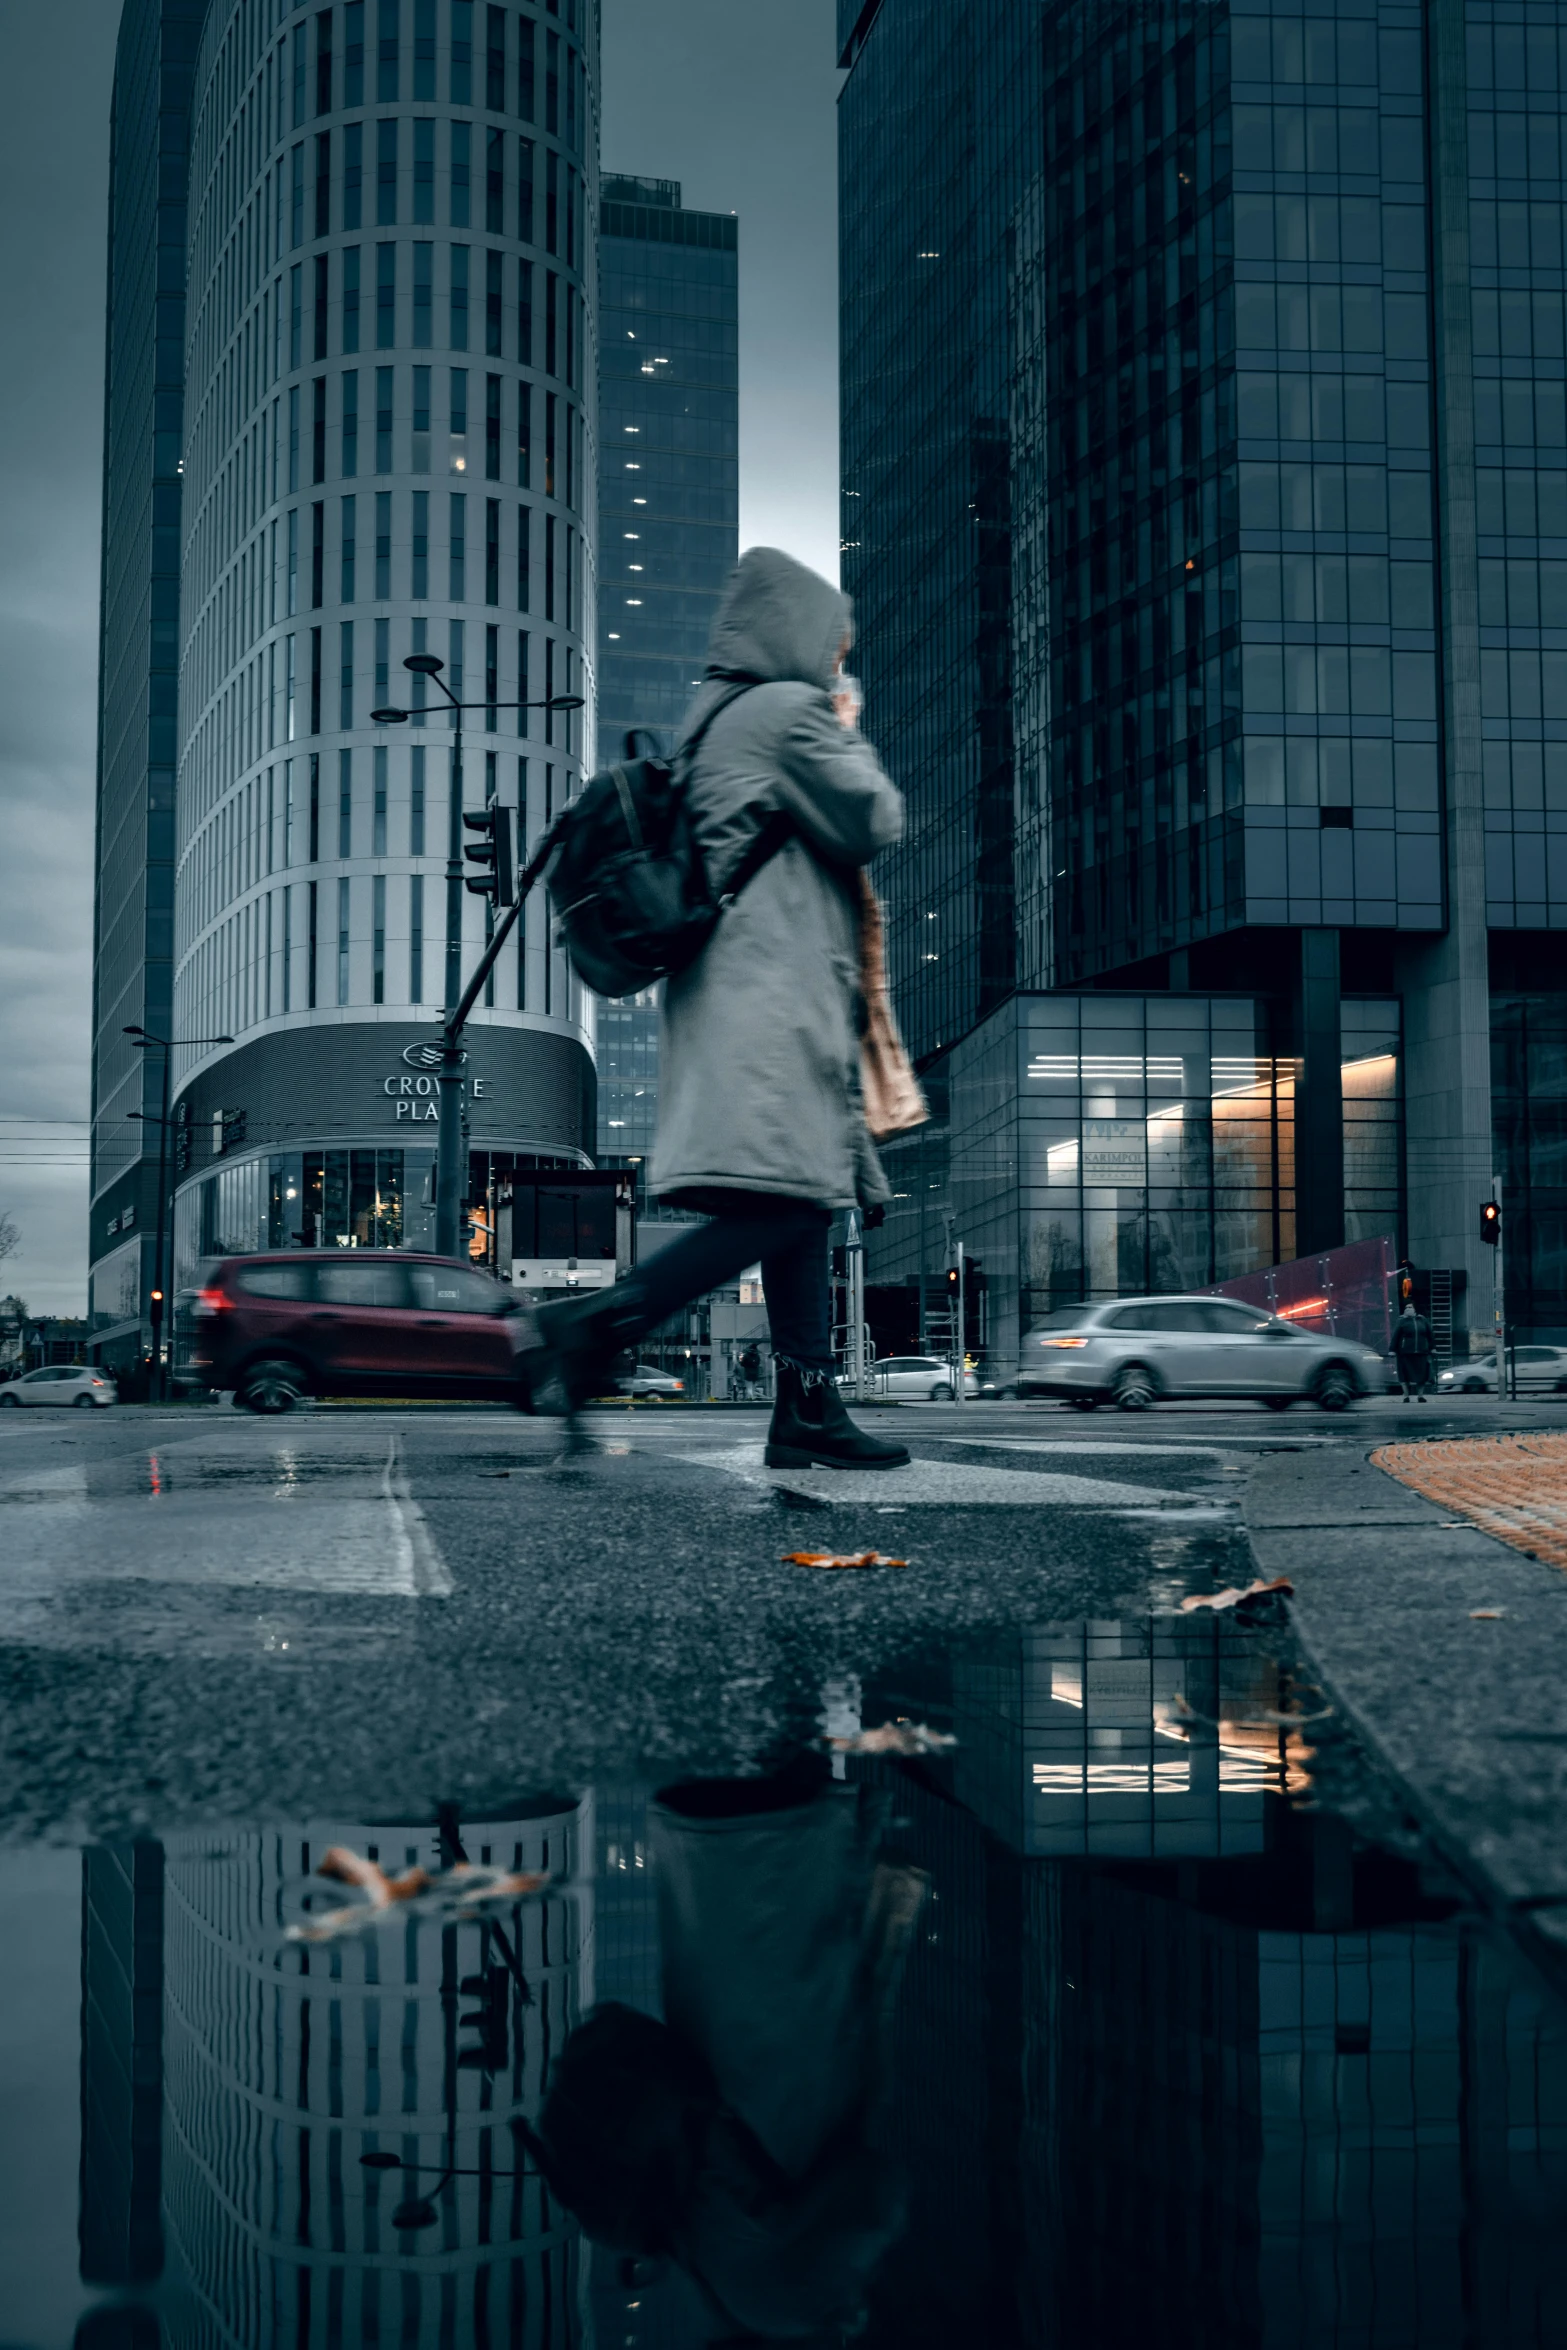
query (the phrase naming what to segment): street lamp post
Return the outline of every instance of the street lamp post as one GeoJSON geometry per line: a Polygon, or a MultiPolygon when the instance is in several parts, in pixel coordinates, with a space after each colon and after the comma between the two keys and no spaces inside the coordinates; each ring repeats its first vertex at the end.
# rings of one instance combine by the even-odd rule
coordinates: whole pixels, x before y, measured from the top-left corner
{"type": "MultiPolygon", "coordinates": [[[[455,1258],[460,1252],[460,1228],[467,1183],[462,1066],[466,1056],[461,1040],[465,1020],[514,923],[519,908],[548,855],[542,844],[521,880],[517,900],[495,930],[472,982],[464,993],[460,982],[463,884],[463,819],[462,712],[470,708],[490,711],[539,708],[565,713],[584,706],[584,696],[564,695],[514,702],[462,702],[445,684],[442,661],[431,653],[406,655],[403,667],[435,682],[453,712],[453,744],[450,774],[447,883],[447,930],[444,991],[446,1007],[439,1074],[436,1191],[436,1253],[455,1258]]],[[[405,724],[412,714],[406,709],[385,706],[370,713],[375,724],[405,724]]]]}
{"type": "MultiPolygon", "coordinates": [[[[168,1184],[167,1165],[167,1137],[170,1120],[170,1054],[174,1048],[234,1043],[232,1036],[168,1040],[155,1037],[136,1024],[122,1030],[135,1041],[137,1049],[158,1051],[162,1053],[159,1128],[159,1160],[154,1269],[149,1301],[153,1338],[154,1381],[159,1402],[167,1398],[162,1339],[165,1301],[174,1284],[164,1284],[164,1254],[168,1184]]],[[[129,1113],[138,1122],[153,1122],[141,1111],[129,1113]]],[[[172,1244],[172,1215],[167,1220],[172,1244]]]]}

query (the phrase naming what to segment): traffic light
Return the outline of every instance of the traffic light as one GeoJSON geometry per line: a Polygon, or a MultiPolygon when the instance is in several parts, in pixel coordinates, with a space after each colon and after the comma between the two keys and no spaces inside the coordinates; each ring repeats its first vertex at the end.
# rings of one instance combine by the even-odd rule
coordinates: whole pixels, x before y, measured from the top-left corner
{"type": "Polygon", "coordinates": [[[1490,1199],[1483,1203],[1480,1211],[1482,1240],[1493,1247],[1500,1244],[1500,1206],[1496,1200],[1490,1199]]]}
{"type": "Polygon", "coordinates": [[[505,1969],[487,1961],[481,1973],[460,1978],[460,1994],[480,2000],[477,2009],[459,2017],[459,2031],[477,2033],[477,2045],[461,2047],[458,2056],[459,2069],[478,2069],[493,2075],[505,2071],[508,2061],[509,1979],[505,1969]]]}
{"type": "Polygon", "coordinates": [[[465,858],[485,869],[479,876],[466,878],[468,891],[488,897],[498,910],[516,903],[516,872],[514,811],[497,803],[480,812],[464,812],[463,826],[481,836],[480,840],[465,847],[465,858]]]}
{"type": "Polygon", "coordinates": [[[949,1295],[955,1298],[958,1292],[960,1283],[960,1276],[957,1267],[952,1267],[947,1269],[945,1276],[946,1287],[949,1295]]]}

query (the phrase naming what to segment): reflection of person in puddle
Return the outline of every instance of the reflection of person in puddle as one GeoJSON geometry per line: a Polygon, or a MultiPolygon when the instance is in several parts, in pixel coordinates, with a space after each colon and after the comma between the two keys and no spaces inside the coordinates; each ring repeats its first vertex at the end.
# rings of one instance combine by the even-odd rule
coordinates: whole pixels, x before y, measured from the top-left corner
{"type": "Polygon", "coordinates": [[[537,2133],[514,2123],[556,2193],[593,2240],[630,2254],[672,2256],[697,2279],[727,2323],[760,2340],[835,2339],[860,2316],[871,2272],[901,2229],[902,2198],[877,2135],[891,2007],[926,1880],[916,1871],[876,1860],[884,1803],[871,1789],[831,1783],[808,1764],[771,1779],[697,1781],[663,1790],[650,1813],[658,1891],[665,2023],[613,2003],[597,2009],[569,2039],[552,2077],[537,2133]]]}

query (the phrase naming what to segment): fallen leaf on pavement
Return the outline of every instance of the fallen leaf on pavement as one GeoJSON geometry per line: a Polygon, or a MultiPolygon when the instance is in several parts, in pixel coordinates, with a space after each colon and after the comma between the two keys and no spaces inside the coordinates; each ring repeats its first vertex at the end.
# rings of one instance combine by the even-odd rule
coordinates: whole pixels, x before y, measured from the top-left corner
{"type": "Polygon", "coordinates": [[[543,1874],[521,1874],[487,1865],[461,1863],[436,1874],[414,1866],[391,1878],[377,1864],[346,1847],[333,1846],[324,1855],[315,1873],[323,1878],[356,1886],[366,1895],[365,1901],[328,1912],[285,1928],[285,1940],[315,1943],[328,1941],[388,1922],[394,1911],[447,1914],[459,1919],[478,1915],[487,1904],[515,1900],[539,1891],[550,1881],[543,1874]]]}
{"type": "Polygon", "coordinates": [[[1228,1587],[1211,1595],[1191,1595],[1181,1600],[1181,1612],[1189,1612],[1200,1609],[1225,1610],[1265,1596],[1293,1597],[1293,1584],[1283,1577],[1268,1581],[1257,1580],[1246,1587],[1228,1587]]]}
{"type": "Polygon", "coordinates": [[[782,1562],[820,1569],[857,1569],[881,1567],[905,1568],[910,1564],[907,1560],[869,1550],[856,1554],[799,1551],[781,1555],[782,1562]]]}
{"type": "Polygon", "coordinates": [[[835,1752],[858,1754],[925,1755],[949,1750],[959,1742],[954,1735],[933,1730],[921,1723],[897,1721],[844,1736],[829,1736],[822,1742],[835,1752]]]}
{"type": "Polygon", "coordinates": [[[1471,1620],[1498,1620],[1505,1616],[1507,1610],[1499,1608],[1484,1608],[1470,1611],[1471,1620]]]}

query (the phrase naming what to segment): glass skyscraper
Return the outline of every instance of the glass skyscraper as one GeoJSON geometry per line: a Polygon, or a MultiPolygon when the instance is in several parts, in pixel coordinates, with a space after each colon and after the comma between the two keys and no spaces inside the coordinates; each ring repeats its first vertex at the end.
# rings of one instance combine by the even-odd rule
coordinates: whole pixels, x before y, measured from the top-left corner
{"type": "Polygon", "coordinates": [[[104,1362],[128,1370],[149,1345],[148,1294],[156,1281],[158,1127],[132,1118],[159,1116],[162,1072],[157,1056],[138,1051],[123,1031],[135,1024],[167,1037],[171,1015],[185,290],[185,181],[192,74],[206,0],[126,0],[118,38],[111,129],[94,969],[90,1239],[92,1323],[104,1362]]]}
{"type": "MultiPolygon", "coordinates": [[[[604,175],[600,238],[599,733],[604,757],[619,757],[630,729],[649,728],[670,746],[704,664],[708,633],[725,578],[738,558],[737,221],[733,215],[685,210],[678,182],[604,175]]],[[[653,990],[644,997],[601,1005],[598,1014],[600,1163],[640,1163],[652,1150],[657,1098],[657,1009],[653,990]]]]}
{"type": "Polygon", "coordinates": [[[903,1197],[879,1251],[885,1278],[911,1276],[934,1211],[981,1222],[997,1353],[1048,1304],[1104,1290],[1186,1286],[1378,1232],[1450,1281],[1459,1344],[1490,1333],[1493,1258],[1480,1241],[1479,1206],[1503,1172],[1511,1310],[1548,1335],[1567,1328],[1567,1193],[1551,1190],[1550,1111],[1563,1021],[1554,950],[1557,825],[1567,826],[1567,604],[1555,611],[1567,535],[1563,336],[1561,11],[1406,0],[1108,9],[1040,0],[957,26],[929,0],[841,11],[845,581],[858,602],[868,726],[910,796],[909,840],[889,874],[897,999],[940,1112],[934,1131],[897,1153],[903,1197]],[[1218,1140],[1263,1085],[1291,1144],[1242,1166],[1218,1140]],[[1245,998],[1248,1069],[1197,1034],[1245,998]],[[1185,1156],[1156,1167],[1155,1129],[1179,1122],[1185,1156]]]}
{"type": "MultiPolygon", "coordinates": [[[[152,558],[171,573],[153,683],[162,851],[174,865],[162,1034],[236,1039],[174,1056],[177,1281],[211,1251],[312,1241],[377,1246],[428,1239],[435,1117],[420,1058],[452,980],[481,950],[488,910],[446,877],[452,734],[438,695],[403,669],[410,651],[437,654],[467,713],[465,804],[510,803],[533,838],[592,761],[597,371],[597,9],[584,0],[501,7],[470,0],[362,0],[306,8],[288,0],[211,0],[189,65],[189,185],[182,109],[167,281],[188,290],[188,314],[157,347],[177,408],[155,455],[179,481],[180,507],[156,516],[152,558]],[[507,711],[506,703],[582,694],[580,715],[507,711]],[[372,711],[403,702],[412,724],[376,726],[372,711]]],[[[533,904],[473,1019],[467,1080],[475,1194],[513,1169],[586,1164],[595,1133],[592,1010],[533,904]]],[[[105,780],[100,831],[99,1022],[107,1034],[122,1019],[117,945],[104,910],[144,851],[112,838],[110,698],[147,654],[122,580],[147,534],[115,488],[114,459],[151,395],[110,367],[105,555],[105,780]]],[[[116,104],[116,186],[157,186],[159,119],[135,45],[123,41],[116,104]]],[[[111,344],[139,301],[151,318],[149,209],[137,275],[111,279],[111,344]]],[[[99,1120],[108,1114],[111,1056],[100,1052],[99,1120]]]]}

